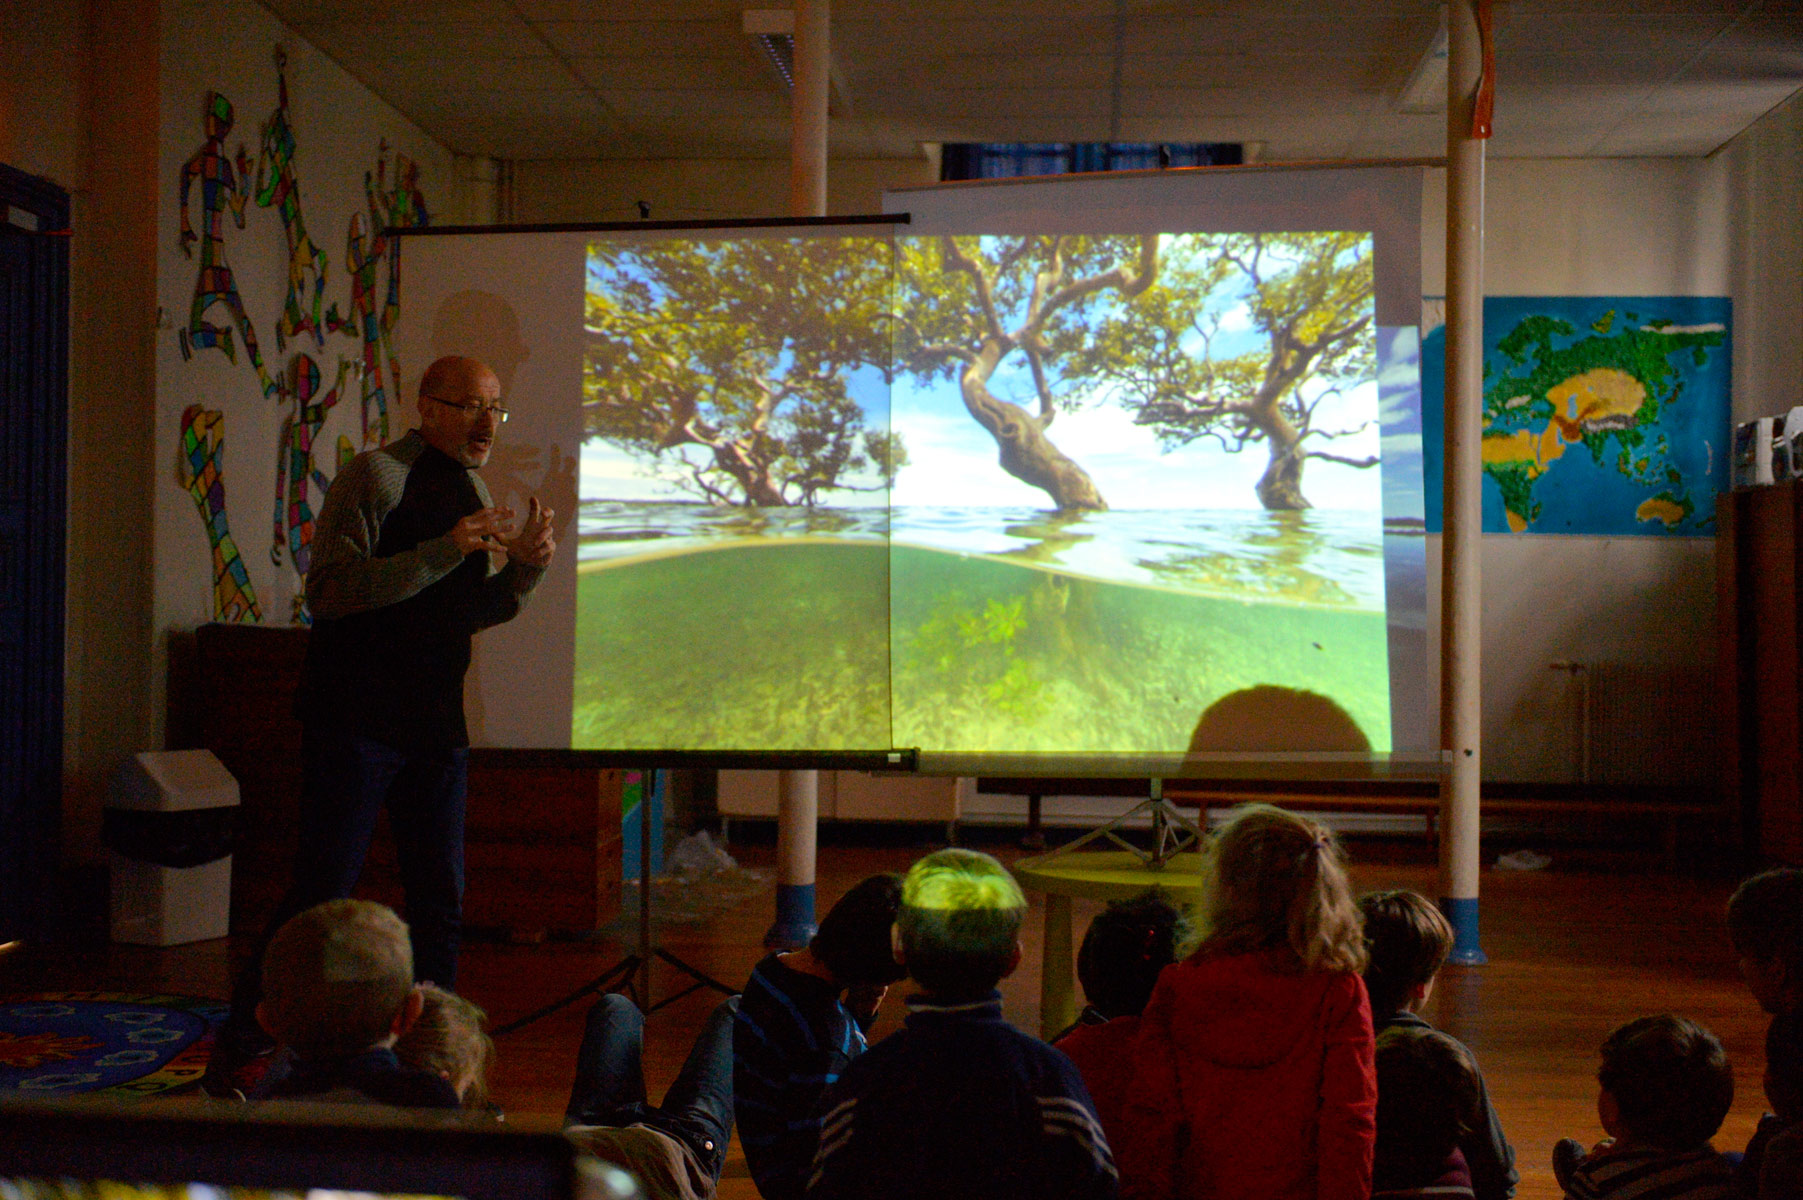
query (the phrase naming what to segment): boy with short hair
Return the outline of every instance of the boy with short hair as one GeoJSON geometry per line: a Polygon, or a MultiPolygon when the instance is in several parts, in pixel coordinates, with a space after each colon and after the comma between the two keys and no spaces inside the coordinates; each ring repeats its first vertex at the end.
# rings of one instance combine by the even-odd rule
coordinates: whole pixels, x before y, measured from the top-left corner
{"type": "Polygon", "coordinates": [[[765,1200],[798,1200],[805,1192],[818,1142],[824,1094],[849,1062],[867,1049],[865,1034],[889,985],[905,975],[891,951],[891,934],[901,896],[901,877],[887,873],[866,878],[849,890],[825,915],[809,947],[767,956],[755,967],[744,990],[733,1026],[733,1098],[740,1139],[752,1177],[765,1200]]]}
{"type": "Polygon", "coordinates": [[[1598,1200],[1612,1196],[1658,1196],[1662,1200],[1732,1200],[1735,1194],[1733,1166],[1709,1144],[1733,1103],[1733,1072],[1719,1040],[1703,1026],[1670,1013],[1636,1019],[1614,1030],[1600,1048],[1598,1113],[1608,1137],[1585,1156],[1577,1140],[1565,1138],[1553,1148],[1554,1173],[1569,1200],[1598,1200]]]}
{"type": "Polygon", "coordinates": [[[423,999],[414,986],[412,954],[407,926],[388,907],[368,901],[342,898],[317,905],[288,920],[270,940],[263,962],[263,998],[255,1010],[259,1023],[295,1059],[286,1075],[269,1083],[262,1095],[330,1102],[375,1103],[409,1107],[456,1108],[460,1101],[448,1081],[431,1072],[401,1064],[392,1050],[395,1041],[418,1020],[423,999]]]}
{"type": "MultiPolygon", "coordinates": [[[[1399,889],[1367,893],[1359,898],[1369,961],[1364,977],[1377,1036],[1392,1028],[1434,1029],[1418,1012],[1424,1007],[1454,942],[1453,928],[1435,904],[1413,891],[1399,889]]],[[[1468,1129],[1459,1142],[1477,1200],[1510,1200],[1520,1177],[1513,1166],[1514,1154],[1488,1096],[1481,1072],[1472,1058],[1478,1088],[1477,1107],[1468,1129]]],[[[1468,1058],[1471,1051],[1460,1044],[1468,1058]]]]}
{"type": "Polygon", "coordinates": [[[1003,1019],[996,985],[1019,965],[1019,930],[1027,904],[1017,884],[997,860],[981,853],[950,848],[918,861],[906,876],[894,936],[895,955],[925,993],[910,998],[906,1027],[852,1062],[830,1092],[808,1196],[816,1198],[1038,1200],[1115,1197],[1118,1185],[1115,1166],[1081,1078],[1064,1054],[1010,1027],[1003,1019]]]}

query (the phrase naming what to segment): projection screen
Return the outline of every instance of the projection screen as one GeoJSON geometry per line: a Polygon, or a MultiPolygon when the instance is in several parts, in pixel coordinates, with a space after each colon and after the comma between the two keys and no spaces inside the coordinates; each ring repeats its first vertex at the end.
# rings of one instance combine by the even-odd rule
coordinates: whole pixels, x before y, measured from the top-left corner
{"type": "Polygon", "coordinates": [[[467,693],[473,738],[481,745],[646,753],[920,751],[923,770],[1175,773],[1215,755],[1382,758],[1429,748],[1419,436],[1419,169],[1199,171],[916,190],[887,196],[890,217],[826,223],[432,232],[404,239],[406,303],[394,347],[413,372],[442,353],[472,354],[493,366],[512,416],[483,475],[497,501],[521,508],[531,494],[558,510],[559,558],[522,616],[481,635],[467,693]]]}

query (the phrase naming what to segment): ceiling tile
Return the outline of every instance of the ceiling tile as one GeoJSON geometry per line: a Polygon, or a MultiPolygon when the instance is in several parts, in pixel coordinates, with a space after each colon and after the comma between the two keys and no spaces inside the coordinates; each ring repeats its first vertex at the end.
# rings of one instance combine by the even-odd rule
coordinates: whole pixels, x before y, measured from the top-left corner
{"type": "Polygon", "coordinates": [[[444,65],[488,62],[495,59],[523,59],[546,54],[546,46],[524,22],[440,23],[405,21],[381,21],[377,22],[331,21],[311,27],[307,36],[320,48],[341,61],[375,62],[391,58],[433,60],[444,65]]]}
{"type": "Polygon", "coordinates": [[[571,66],[584,82],[595,88],[725,90],[781,89],[774,75],[765,71],[747,55],[735,57],[698,59],[686,58],[635,59],[631,58],[580,58],[571,60],[571,66]]]}
{"type": "Polygon", "coordinates": [[[787,118],[789,106],[788,96],[773,92],[702,90],[645,90],[627,91],[607,89],[599,93],[609,106],[635,127],[642,121],[708,120],[737,116],[752,118],[787,118]]]}
{"type": "Polygon", "coordinates": [[[1673,69],[1682,63],[1682,56],[1697,52],[1727,27],[1731,18],[1720,14],[1698,13],[1553,13],[1518,8],[1511,10],[1506,21],[1499,21],[1496,39],[1497,55],[1521,49],[1578,54],[1611,53],[1627,48],[1643,53],[1653,52],[1673,56],[1673,69]]]}
{"type": "Polygon", "coordinates": [[[680,57],[703,58],[729,57],[742,54],[745,37],[736,21],[710,20],[541,22],[534,26],[558,52],[570,57],[604,58],[617,57],[680,57]]]}

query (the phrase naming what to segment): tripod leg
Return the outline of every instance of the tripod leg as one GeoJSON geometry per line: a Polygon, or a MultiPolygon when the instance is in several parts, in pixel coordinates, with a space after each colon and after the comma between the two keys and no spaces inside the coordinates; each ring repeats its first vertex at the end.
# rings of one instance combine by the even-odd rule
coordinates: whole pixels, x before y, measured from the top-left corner
{"type": "MultiPolygon", "coordinates": [[[[492,1036],[499,1037],[530,1025],[589,995],[608,991],[625,980],[630,988],[631,981],[642,962],[637,954],[627,956],[600,975],[563,997],[526,1015],[493,1030],[492,1036]]],[[[642,997],[634,996],[635,1003],[641,1001],[642,997]]]]}

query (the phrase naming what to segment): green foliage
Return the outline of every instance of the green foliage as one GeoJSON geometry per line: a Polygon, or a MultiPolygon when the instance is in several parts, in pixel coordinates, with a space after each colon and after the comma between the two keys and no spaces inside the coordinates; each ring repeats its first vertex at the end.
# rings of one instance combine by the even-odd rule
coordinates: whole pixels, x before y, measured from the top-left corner
{"type": "Polygon", "coordinates": [[[937,676],[950,694],[977,695],[998,711],[1022,719],[1032,719],[1042,706],[1043,677],[1033,662],[1020,654],[1019,637],[1027,627],[1025,594],[1005,600],[992,597],[976,609],[962,592],[955,591],[939,598],[924,623],[907,638],[904,651],[916,668],[937,676]]]}
{"type": "Polygon", "coordinates": [[[1323,397],[1375,378],[1374,275],[1368,235],[1356,232],[1189,235],[1170,239],[1163,248],[1157,284],[1119,306],[1096,329],[1087,346],[1072,356],[1072,375],[1095,384],[1110,383],[1139,423],[1152,427],[1167,451],[1206,437],[1235,452],[1258,442],[1269,443],[1272,457],[1328,457],[1357,466],[1373,466],[1377,460],[1348,460],[1311,447],[1364,430],[1318,428],[1315,411],[1323,397]],[[1252,328],[1264,344],[1240,353],[1215,352],[1225,314],[1242,302],[1249,306],[1252,328]]]}
{"type": "MultiPolygon", "coordinates": [[[[674,240],[592,248],[587,296],[583,408],[586,434],[611,442],[643,460],[661,476],[713,502],[754,505],[815,504],[822,491],[849,487],[874,461],[862,411],[849,392],[849,376],[858,368],[874,368],[888,378],[891,271],[882,239],[742,239],[716,243],[674,240]]],[[[903,453],[893,434],[886,433],[879,473],[891,476],[903,453]]]]}

